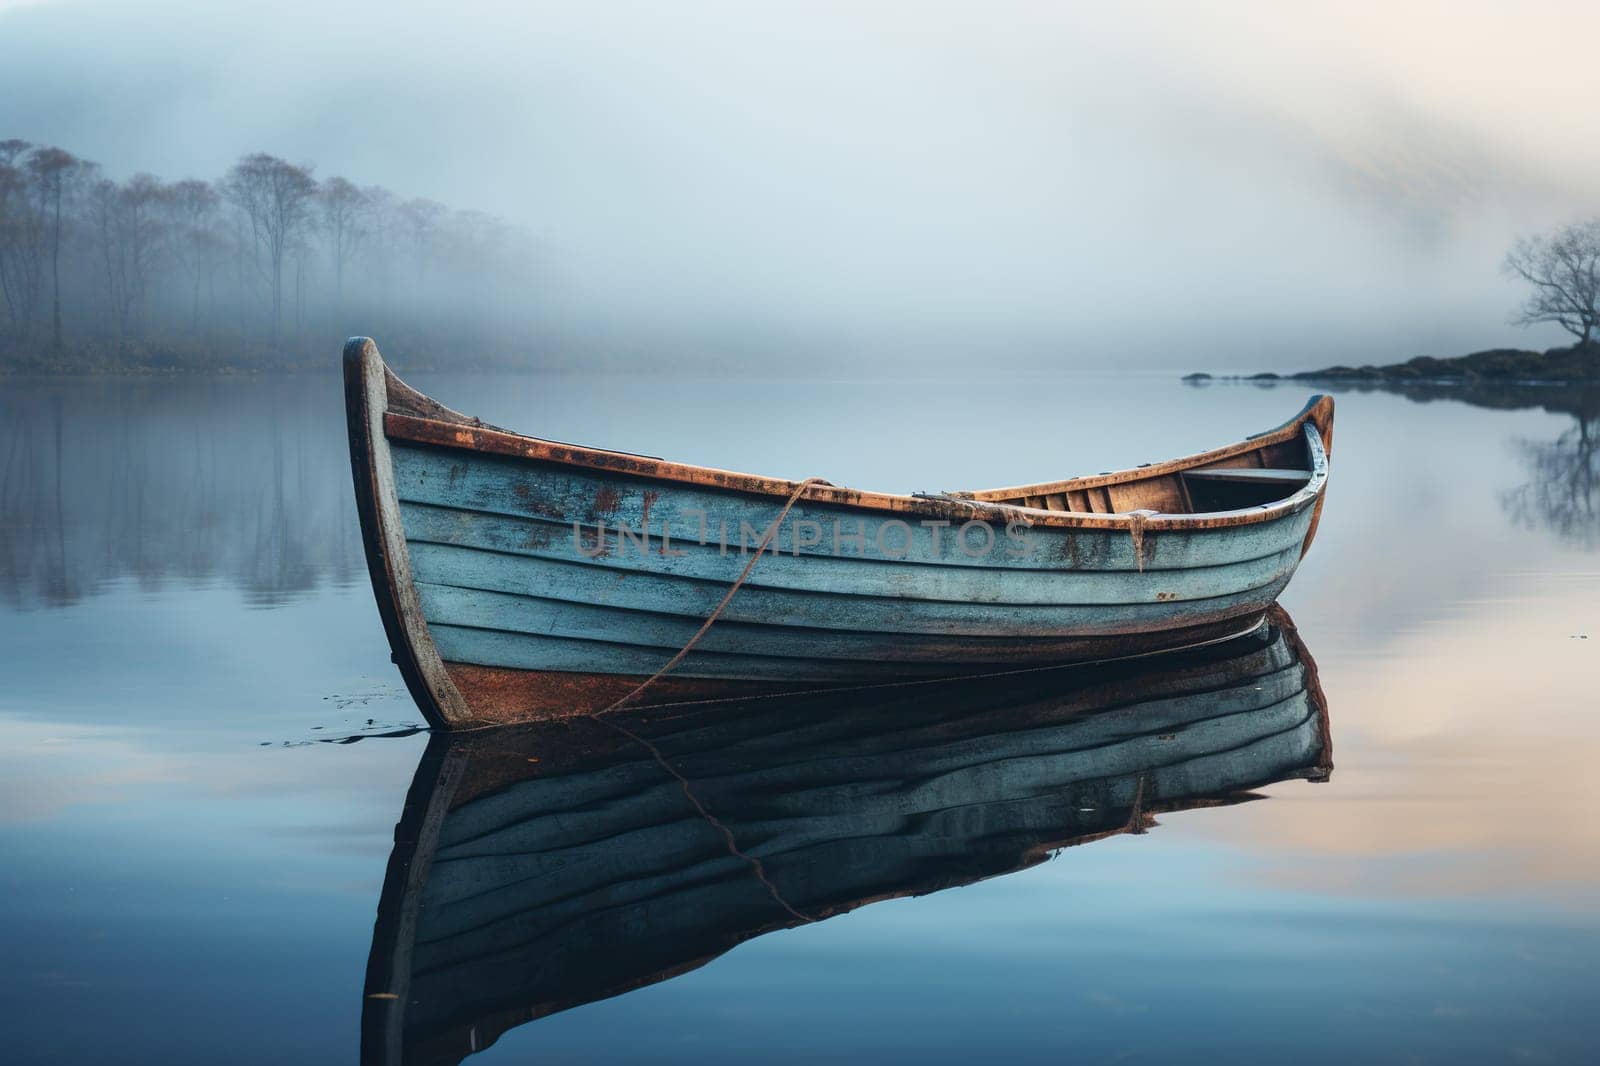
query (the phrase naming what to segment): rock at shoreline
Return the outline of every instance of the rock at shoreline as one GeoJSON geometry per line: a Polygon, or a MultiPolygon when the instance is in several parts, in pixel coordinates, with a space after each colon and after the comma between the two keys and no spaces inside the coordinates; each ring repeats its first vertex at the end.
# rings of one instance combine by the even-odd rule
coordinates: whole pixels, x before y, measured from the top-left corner
{"type": "Polygon", "coordinates": [[[1600,341],[1586,345],[1551,349],[1543,352],[1518,349],[1491,349],[1451,358],[1419,356],[1406,362],[1380,366],[1368,364],[1357,367],[1338,365],[1286,375],[1268,372],[1241,377],[1217,379],[1203,372],[1186,375],[1182,380],[1192,382],[1216,380],[1338,382],[1379,384],[1417,382],[1463,382],[1478,381],[1508,383],[1517,382],[1552,383],[1600,382],[1600,341]]]}
{"type": "Polygon", "coordinates": [[[1567,382],[1600,380],[1600,344],[1592,343],[1586,346],[1550,349],[1544,352],[1518,349],[1490,349],[1452,358],[1418,356],[1406,362],[1381,366],[1366,365],[1358,368],[1336,366],[1291,375],[1296,380],[1345,380],[1386,382],[1464,380],[1567,382]]]}

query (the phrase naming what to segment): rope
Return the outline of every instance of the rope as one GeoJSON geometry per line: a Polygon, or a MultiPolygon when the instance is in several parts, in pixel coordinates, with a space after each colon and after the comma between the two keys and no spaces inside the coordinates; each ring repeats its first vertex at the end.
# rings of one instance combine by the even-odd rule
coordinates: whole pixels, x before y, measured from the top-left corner
{"type": "Polygon", "coordinates": [[[676,780],[684,796],[702,818],[722,835],[727,851],[737,859],[745,862],[776,903],[799,921],[810,924],[818,919],[804,913],[789,903],[767,873],[761,859],[740,849],[733,831],[709,810],[696,795],[689,779],[672,765],[653,742],[612,720],[600,719],[601,723],[644,747],[661,767],[676,780]]]}
{"type": "Polygon", "coordinates": [[[747,579],[775,536],[783,521],[807,489],[812,486],[831,484],[820,478],[809,478],[797,484],[782,509],[766,531],[754,554],[712,612],[685,645],[661,668],[631,691],[601,710],[590,712],[591,716],[599,717],[625,707],[682,662],[718,619],[747,579]]]}
{"type": "Polygon", "coordinates": [[[683,661],[695,646],[720,617],[735,595],[746,581],[776,535],[784,520],[806,490],[813,485],[830,484],[819,478],[809,478],[797,484],[781,510],[766,531],[754,554],[711,613],[689,640],[668,662],[635,688],[606,707],[587,715],[644,747],[658,764],[676,780],[685,797],[703,819],[720,833],[730,854],[746,863],[776,903],[799,921],[809,923],[817,920],[791,905],[768,875],[760,859],[740,849],[733,831],[709,810],[696,795],[688,778],[674,767],[653,742],[605,716],[629,704],[683,661]]]}

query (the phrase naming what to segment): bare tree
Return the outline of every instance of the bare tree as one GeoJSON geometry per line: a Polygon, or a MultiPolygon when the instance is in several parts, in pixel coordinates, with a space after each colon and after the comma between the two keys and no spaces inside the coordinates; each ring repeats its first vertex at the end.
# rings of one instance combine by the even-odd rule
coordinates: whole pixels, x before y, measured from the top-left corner
{"type": "Polygon", "coordinates": [[[1564,226],[1553,234],[1520,239],[1505,260],[1505,270],[1533,285],[1533,291],[1513,321],[1519,324],[1555,323],[1576,337],[1578,346],[1589,345],[1600,325],[1600,219],[1564,226]]]}
{"type": "Polygon", "coordinates": [[[392,279],[395,250],[399,237],[399,214],[396,195],[382,186],[372,185],[362,189],[366,204],[366,220],[367,238],[363,243],[362,250],[370,266],[370,272],[380,286],[387,287],[392,279]]]}
{"type": "Polygon", "coordinates": [[[171,192],[149,174],[138,174],[122,185],[104,178],[90,188],[89,205],[96,243],[100,251],[108,301],[119,339],[143,334],[147,319],[149,292],[167,234],[160,211],[171,192]]]}
{"type": "Polygon", "coordinates": [[[88,197],[89,209],[97,247],[100,253],[108,307],[119,339],[126,336],[132,307],[131,286],[129,279],[127,225],[121,186],[109,179],[100,179],[91,186],[88,197]]]}
{"type": "Polygon", "coordinates": [[[48,218],[52,289],[52,341],[54,349],[59,352],[62,346],[62,319],[60,273],[60,255],[62,240],[62,209],[70,181],[83,167],[82,161],[62,148],[42,147],[34,150],[28,160],[28,168],[40,200],[41,212],[48,218]]]}
{"type": "Polygon", "coordinates": [[[305,234],[301,234],[294,242],[289,251],[294,263],[294,286],[295,308],[294,326],[297,334],[303,331],[305,319],[305,306],[307,291],[309,269],[313,255],[313,245],[305,234]]]}
{"type": "Polygon", "coordinates": [[[367,194],[347,179],[337,176],[324,181],[319,197],[323,220],[335,271],[335,296],[338,309],[343,308],[344,270],[347,260],[365,233],[366,214],[369,203],[367,194]]]}
{"type": "Polygon", "coordinates": [[[215,251],[219,243],[212,229],[220,198],[210,183],[202,180],[192,179],[175,183],[166,190],[165,205],[173,224],[175,244],[187,266],[192,283],[191,330],[199,331],[202,280],[209,276],[213,268],[215,251]]]}
{"type": "Polygon", "coordinates": [[[399,215],[406,230],[411,239],[417,278],[417,292],[420,297],[425,279],[426,265],[431,254],[438,225],[448,210],[444,205],[426,198],[417,198],[406,202],[399,209],[399,215]]]}
{"type": "Polygon", "coordinates": [[[271,297],[271,341],[276,348],[280,336],[283,300],[283,267],[285,255],[293,245],[295,238],[308,221],[312,199],[318,189],[309,167],[297,166],[265,153],[256,153],[242,158],[230,171],[223,184],[224,193],[248,216],[256,240],[266,246],[271,297]]]}
{"type": "Polygon", "coordinates": [[[119,195],[127,254],[129,310],[129,322],[136,336],[143,336],[148,313],[149,293],[158,258],[162,254],[166,235],[159,211],[169,192],[158,179],[147,173],[133,175],[121,188],[119,195]]]}
{"type": "Polygon", "coordinates": [[[20,324],[19,292],[14,291],[14,286],[20,279],[14,281],[12,261],[16,239],[14,234],[21,221],[17,217],[22,199],[22,184],[20,172],[5,159],[0,156],[0,302],[5,313],[5,320],[10,326],[8,332],[18,333],[20,324]]]}
{"type": "Polygon", "coordinates": [[[121,246],[117,236],[117,184],[109,179],[99,179],[91,184],[86,197],[88,220],[93,230],[95,245],[100,257],[100,268],[105,283],[108,305],[115,315],[120,305],[119,287],[121,276],[119,251],[121,246]]]}
{"type": "Polygon", "coordinates": [[[33,146],[27,141],[10,139],[0,142],[0,298],[4,303],[10,335],[19,343],[25,341],[34,317],[39,288],[40,247],[42,242],[43,228],[35,203],[29,196],[29,181],[24,158],[33,146]]]}

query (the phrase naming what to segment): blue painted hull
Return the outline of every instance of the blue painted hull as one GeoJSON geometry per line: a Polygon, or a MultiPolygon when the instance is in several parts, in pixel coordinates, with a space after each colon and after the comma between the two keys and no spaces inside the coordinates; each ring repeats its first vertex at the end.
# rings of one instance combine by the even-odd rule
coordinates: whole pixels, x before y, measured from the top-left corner
{"type": "MultiPolygon", "coordinates": [[[[936,547],[931,527],[893,528],[883,539],[901,559],[873,551],[886,518],[804,503],[796,507],[727,609],[673,675],[758,681],[860,682],[938,676],[1117,655],[1130,636],[1176,633],[1219,622],[1251,627],[1286,585],[1299,562],[1312,509],[1260,526],[1147,534],[1142,569],[1127,532],[1029,530],[1033,557],[949,551],[949,529],[936,547]],[[849,540],[835,556],[830,535],[836,521],[864,534],[865,551],[849,540]],[[796,545],[808,538],[806,522],[824,529],[823,543],[796,545]]],[[[758,537],[720,539],[718,529],[766,529],[779,507],[729,492],[666,493],[646,479],[573,472],[549,465],[394,444],[392,450],[402,523],[424,617],[444,661],[516,669],[649,675],[686,643],[748,562],[758,537]]],[[[968,533],[975,549],[988,541],[974,530],[968,533]]]]}

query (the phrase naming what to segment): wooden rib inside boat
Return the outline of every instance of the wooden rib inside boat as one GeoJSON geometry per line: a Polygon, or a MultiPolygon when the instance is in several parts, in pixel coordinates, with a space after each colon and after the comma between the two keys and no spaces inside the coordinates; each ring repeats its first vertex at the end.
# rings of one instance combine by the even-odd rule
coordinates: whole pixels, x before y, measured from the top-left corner
{"type": "Polygon", "coordinates": [[[1261,786],[1291,778],[1326,779],[1332,767],[1327,711],[1314,666],[1287,617],[1274,609],[1272,621],[1230,641],[1135,661],[1025,671],[1001,677],[621,711],[608,719],[577,718],[433,737],[420,764],[398,827],[378,914],[363,1001],[363,1061],[376,1065],[454,1063],[528,1021],[682,974],[763,933],[826,919],[876,901],[943,890],[1034,866],[1063,848],[1151,827],[1157,814],[1252,800],[1261,786]]]}
{"type": "Polygon", "coordinates": [[[356,337],[345,348],[346,389],[354,481],[374,591],[397,663],[419,705],[434,726],[478,726],[594,712],[631,693],[639,704],[923,680],[1137,655],[1225,638],[1255,627],[1291,578],[1314,537],[1328,476],[1333,401],[1319,396],[1283,425],[1207,453],[1112,473],[986,491],[889,494],[719,470],[514,434],[457,413],[407,386],[385,366],[372,340],[356,337]]]}

